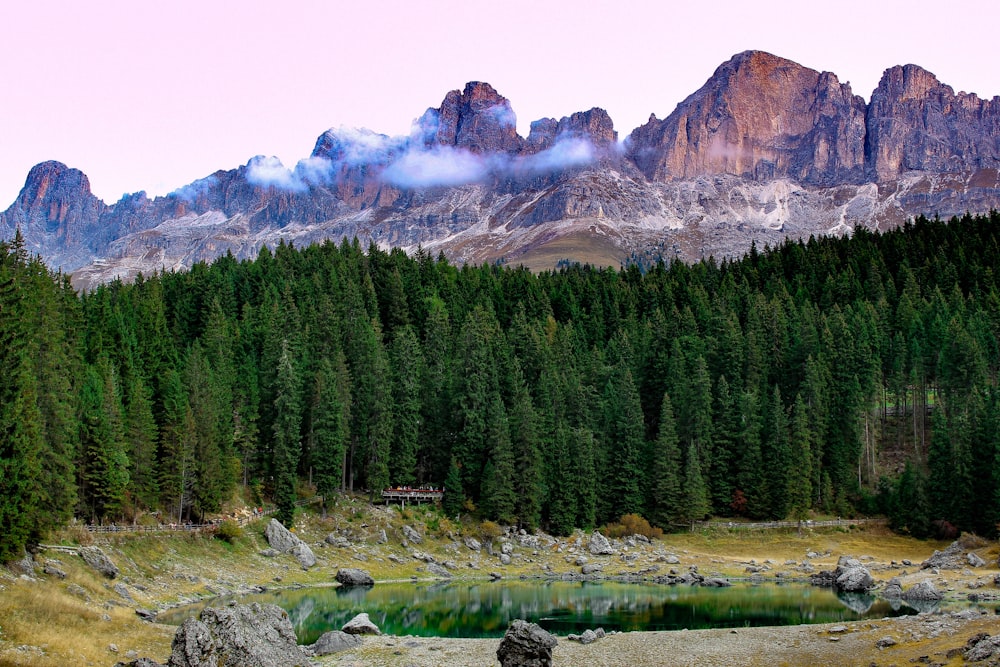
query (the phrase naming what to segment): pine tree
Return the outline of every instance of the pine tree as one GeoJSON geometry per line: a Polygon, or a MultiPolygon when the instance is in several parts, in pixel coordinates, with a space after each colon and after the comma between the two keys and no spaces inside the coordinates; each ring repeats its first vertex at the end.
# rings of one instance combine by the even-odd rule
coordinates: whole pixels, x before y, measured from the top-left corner
{"type": "Polygon", "coordinates": [[[463,508],[465,501],[465,497],[462,491],[462,476],[456,459],[452,458],[446,478],[443,486],[444,490],[442,501],[442,508],[447,517],[458,517],[463,508]]]}
{"type": "Polygon", "coordinates": [[[652,465],[652,488],[650,508],[650,519],[654,524],[667,529],[679,519],[684,501],[681,483],[682,462],[672,405],[668,394],[664,394],[661,404],[661,412],[658,435],[654,445],[652,465]]]}
{"type": "Polygon", "coordinates": [[[812,435],[809,425],[808,409],[800,393],[796,398],[792,414],[790,428],[790,458],[787,479],[788,512],[791,517],[800,521],[807,518],[812,498],[812,435]]]}
{"type": "Polygon", "coordinates": [[[129,464],[125,448],[121,401],[116,378],[110,360],[103,356],[94,367],[89,368],[82,390],[81,405],[81,460],[79,468],[81,475],[83,493],[81,497],[85,512],[95,519],[115,518],[121,516],[125,506],[129,475],[129,464]]]}
{"type": "Polygon", "coordinates": [[[343,481],[346,446],[349,438],[350,408],[350,378],[342,352],[338,347],[334,362],[325,357],[320,360],[313,386],[312,400],[311,447],[313,470],[317,493],[324,498],[323,505],[324,511],[335,493],[340,489],[343,481]]]}
{"type": "Polygon", "coordinates": [[[298,376],[294,367],[287,343],[283,343],[278,364],[275,391],[274,407],[275,419],[273,429],[274,443],[273,460],[274,478],[274,496],[278,520],[287,527],[293,526],[296,497],[296,486],[298,459],[301,452],[301,403],[298,376]]]}
{"type": "Polygon", "coordinates": [[[703,520],[708,514],[710,510],[708,499],[708,491],[703,479],[697,445],[691,442],[688,446],[684,464],[683,479],[683,491],[681,505],[680,518],[686,521],[696,521],[703,520]]]}
{"type": "Polygon", "coordinates": [[[389,481],[394,484],[411,485],[417,481],[417,457],[421,432],[421,397],[423,385],[423,355],[413,327],[407,325],[397,329],[391,350],[394,431],[391,449],[389,472],[389,481]]]}
{"type": "Polygon", "coordinates": [[[530,530],[538,527],[541,515],[542,479],[543,462],[540,450],[540,438],[537,427],[537,418],[528,389],[519,371],[519,367],[515,363],[514,382],[514,396],[509,416],[510,434],[513,453],[513,489],[515,496],[514,514],[522,526],[530,530]]]}
{"type": "Polygon", "coordinates": [[[515,522],[516,493],[515,488],[515,462],[506,413],[499,395],[495,392],[490,401],[488,416],[488,425],[487,440],[490,447],[490,456],[484,469],[480,508],[484,515],[501,523],[510,525],[515,522]]]}
{"type": "Polygon", "coordinates": [[[641,456],[644,450],[644,423],[639,396],[630,371],[622,361],[613,370],[602,397],[603,409],[603,419],[602,440],[605,460],[609,468],[608,480],[602,492],[606,506],[598,520],[609,521],[627,514],[643,514],[643,491],[645,479],[641,456]]]}

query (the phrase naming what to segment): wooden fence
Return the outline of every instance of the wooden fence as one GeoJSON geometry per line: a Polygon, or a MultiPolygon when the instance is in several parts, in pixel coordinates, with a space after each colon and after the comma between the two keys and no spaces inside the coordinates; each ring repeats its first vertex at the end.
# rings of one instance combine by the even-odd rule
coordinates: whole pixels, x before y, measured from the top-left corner
{"type": "MultiPolygon", "coordinates": [[[[263,517],[271,515],[277,512],[277,507],[263,507],[262,510],[248,516],[241,516],[229,519],[222,519],[200,524],[182,523],[173,523],[150,525],[128,524],[94,525],[88,524],[83,527],[89,532],[100,534],[129,532],[127,533],[186,532],[198,532],[206,529],[211,530],[216,528],[225,521],[236,521],[240,526],[244,526],[263,517]]],[[[299,507],[322,501],[322,496],[314,496],[314,497],[298,501],[294,504],[299,507]]]]}
{"type": "Polygon", "coordinates": [[[880,518],[873,519],[843,519],[816,521],[809,520],[805,521],[740,522],[728,522],[714,521],[694,522],[691,526],[691,530],[702,529],[733,529],[760,530],[784,528],[803,529],[823,527],[845,527],[852,526],[885,525],[888,520],[880,518]]]}

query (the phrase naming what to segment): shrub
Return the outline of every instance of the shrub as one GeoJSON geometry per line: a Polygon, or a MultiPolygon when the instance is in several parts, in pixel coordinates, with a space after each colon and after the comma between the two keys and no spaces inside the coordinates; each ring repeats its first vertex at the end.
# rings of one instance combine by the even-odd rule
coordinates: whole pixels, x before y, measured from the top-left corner
{"type": "Polygon", "coordinates": [[[228,543],[232,544],[243,536],[243,529],[236,521],[230,520],[226,520],[217,526],[214,532],[214,537],[222,540],[228,543]]]}
{"type": "Polygon", "coordinates": [[[602,530],[607,538],[620,538],[632,535],[641,535],[651,539],[657,539],[663,536],[663,532],[661,528],[651,526],[648,520],[637,514],[627,514],[622,516],[618,522],[610,523],[602,530]]]}
{"type": "Polygon", "coordinates": [[[496,523],[489,520],[481,522],[478,530],[480,538],[487,543],[492,543],[494,540],[502,535],[502,528],[496,523]]]}

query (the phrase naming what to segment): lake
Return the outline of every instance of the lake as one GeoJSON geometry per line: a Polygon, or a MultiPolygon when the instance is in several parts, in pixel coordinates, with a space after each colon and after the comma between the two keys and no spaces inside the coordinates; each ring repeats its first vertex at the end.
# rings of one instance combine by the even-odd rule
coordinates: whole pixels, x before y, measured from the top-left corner
{"type": "MultiPolygon", "coordinates": [[[[501,637],[513,619],[526,619],[560,635],[602,627],[607,631],[671,630],[843,622],[908,614],[931,609],[859,594],[836,594],[832,590],[799,583],[777,584],[737,583],[727,588],[715,588],[598,581],[576,582],[561,581],[381,583],[371,587],[326,587],[276,591],[237,598],[242,603],[275,603],[287,611],[301,644],[311,644],[327,630],[338,629],[357,614],[365,611],[385,634],[448,637],[501,637]]],[[[201,604],[163,612],[157,616],[160,622],[180,624],[186,617],[196,615],[202,607],[228,602],[218,599],[201,604]]]]}

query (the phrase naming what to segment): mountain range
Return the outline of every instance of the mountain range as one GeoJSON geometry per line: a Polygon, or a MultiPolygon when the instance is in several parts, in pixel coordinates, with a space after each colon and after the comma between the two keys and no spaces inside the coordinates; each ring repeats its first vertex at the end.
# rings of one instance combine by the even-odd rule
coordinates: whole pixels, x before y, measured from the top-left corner
{"type": "Polygon", "coordinates": [[[19,227],[28,247],[83,287],[164,269],[177,269],[230,252],[238,258],[255,256],[261,246],[357,238],[365,244],[442,253],[454,262],[495,262],[549,269],[565,261],[617,266],[627,261],[732,256],[788,237],[848,233],[856,226],[885,230],[919,214],[944,216],[1000,209],[1000,96],[987,100],[953,89],[916,64],[888,68],[867,103],[836,77],[761,51],[747,51],[732,57],[665,119],[651,118],[621,141],[608,114],[598,107],[559,119],[545,118],[532,123],[527,137],[519,136],[511,103],[486,83],[472,81],[417,118],[409,135],[392,137],[365,130],[331,129],[320,135],[310,156],[289,170],[274,158],[256,156],[237,169],[217,171],[166,196],[151,199],[140,191],[109,205],[92,195],[86,174],[55,161],[32,167],[16,201],[0,217],[0,238],[10,238],[19,227]]]}

